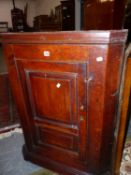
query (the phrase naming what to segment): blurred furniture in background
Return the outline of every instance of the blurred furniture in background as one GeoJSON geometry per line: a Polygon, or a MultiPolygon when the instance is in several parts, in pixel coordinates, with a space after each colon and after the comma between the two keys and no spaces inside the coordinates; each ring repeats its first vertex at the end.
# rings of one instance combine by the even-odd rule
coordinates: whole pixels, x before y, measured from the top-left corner
{"type": "Polygon", "coordinates": [[[73,0],[67,0],[65,1],[61,1],[61,8],[62,24],[62,30],[64,31],[75,30],[75,1],[73,0]]]}
{"type": "Polygon", "coordinates": [[[0,32],[8,32],[8,22],[2,21],[0,23],[0,32]]]}
{"type": "Polygon", "coordinates": [[[89,2],[89,0],[85,0],[84,3],[84,29],[86,30],[97,29],[101,30],[99,29],[108,29],[112,28],[113,18],[113,10],[112,12],[113,6],[113,1],[109,2],[111,1],[104,2],[102,3],[96,2],[89,2]]]}
{"type": "Polygon", "coordinates": [[[14,102],[11,91],[9,82],[8,73],[0,73],[0,133],[14,128],[19,126],[19,115],[18,113],[15,105],[14,102]]]}
{"type": "Polygon", "coordinates": [[[22,10],[18,8],[16,8],[15,3],[15,2],[16,1],[12,0],[13,5],[13,9],[11,11],[11,16],[12,20],[13,30],[15,32],[24,31],[24,15],[23,10],[22,10]]]}
{"type": "Polygon", "coordinates": [[[12,0],[13,1],[13,5],[14,7],[11,11],[11,15],[13,28],[13,32],[24,32],[33,31],[33,30],[27,23],[27,14],[28,4],[27,2],[24,8],[24,10],[22,10],[18,8],[16,8],[15,3],[15,2],[16,1],[12,0]]]}
{"type": "Polygon", "coordinates": [[[36,16],[34,19],[34,30],[37,31],[55,31],[59,30],[57,31],[61,30],[61,25],[57,20],[56,22],[55,17],[53,14],[52,16],[50,15],[51,16],[45,15],[38,15],[40,16],[36,16]]]}
{"type": "Polygon", "coordinates": [[[24,15],[22,10],[17,8],[15,8],[11,10],[12,23],[13,27],[13,31],[15,32],[24,31],[24,15]]]}
{"type": "MultiPolygon", "coordinates": [[[[12,96],[12,92],[10,87],[9,78],[7,71],[7,70],[3,56],[3,51],[1,45],[0,48],[0,133],[2,133],[11,130],[15,128],[20,127],[19,116],[17,109],[15,105],[14,100],[12,96]]],[[[1,43],[1,33],[0,35],[0,45],[1,43]]],[[[7,24],[7,22],[5,26],[9,26],[7,24]]]]}
{"type": "Polygon", "coordinates": [[[83,18],[82,16],[83,22],[83,26],[81,27],[85,30],[103,30],[118,29],[122,29],[123,23],[124,14],[126,1],[124,0],[84,0],[82,9],[83,13],[83,18]]]}
{"type": "Polygon", "coordinates": [[[47,15],[43,14],[35,17],[34,20],[34,30],[37,31],[58,31],[62,30],[64,31],[75,30],[75,4],[74,0],[68,0],[64,1],[61,1],[60,4],[53,9],[51,9],[50,15],[47,15]]]}
{"type": "Polygon", "coordinates": [[[131,1],[127,1],[127,3],[125,11],[124,24],[124,28],[128,29],[129,31],[128,37],[128,41],[131,42],[131,1]]]}
{"type": "Polygon", "coordinates": [[[60,25],[60,29],[62,26],[61,27],[62,23],[61,25],[62,20],[61,9],[61,5],[59,5],[55,7],[55,18],[56,22],[60,25]]]}

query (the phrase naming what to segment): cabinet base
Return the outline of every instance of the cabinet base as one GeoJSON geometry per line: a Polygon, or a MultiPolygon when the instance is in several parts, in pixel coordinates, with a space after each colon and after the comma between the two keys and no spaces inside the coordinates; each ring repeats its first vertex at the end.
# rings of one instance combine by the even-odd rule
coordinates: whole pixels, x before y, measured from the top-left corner
{"type": "MultiPolygon", "coordinates": [[[[94,174],[90,173],[84,172],[68,166],[61,163],[59,163],[50,159],[46,157],[42,157],[42,158],[38,155],[33,152],[33,153],[28,151],[25,145],[23,147],[23,155],[25,160],[27,161],[31,161],[31,162],[41,166],[43,167],[59,173],[62,175],[97,175],[93,173],[94,174]]],[[[103,173],[98,174],[101,175],[112,175],[108,172],[110,171],[103,173]]]]}
{"type": "Polygon", "coordinates": [[[45,168],[46,168],[59,173],[63,175],[93,175],[93,174],[81,171],[65,165],[61,163],[59,163],[48,158],[44,157],[41,158],[40,156],[34,153],[28,151],[25,145],[23,147],[23,154],[24,158],[26,161],[30,161],[45,168]]]}

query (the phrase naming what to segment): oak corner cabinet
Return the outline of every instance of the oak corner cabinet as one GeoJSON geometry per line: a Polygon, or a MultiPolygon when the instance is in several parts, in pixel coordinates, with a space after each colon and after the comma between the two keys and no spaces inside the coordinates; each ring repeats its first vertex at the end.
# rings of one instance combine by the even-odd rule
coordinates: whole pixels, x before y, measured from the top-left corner
{"type": "Polygon", "coordinates": [[[9,77],[15,101],[19,111],[25,139],[25,143],[23,151],[26,159],[44,167],[53,170],[62,174],[75,175],[103,174],[111,170],[111,160],[112,146],[115,140],[114,135],[116,107],[118,98],[122,67],[123,59],[124,47],[127,35],[127,30],[119,31],[99,31],[59,32],[31,33],[12,33],[2,34],[2,39],[5,58],[8,67],[9,77]]]}

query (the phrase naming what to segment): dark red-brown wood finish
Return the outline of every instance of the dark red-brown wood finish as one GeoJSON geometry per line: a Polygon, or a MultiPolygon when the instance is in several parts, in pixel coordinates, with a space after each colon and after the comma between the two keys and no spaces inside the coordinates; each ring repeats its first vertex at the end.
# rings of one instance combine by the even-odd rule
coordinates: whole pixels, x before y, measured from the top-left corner
{"type": "Polygon", "coordinates": [[[83,22],[82,29],[87,30],[105,30],[118,29],[122,29],[123,27],[125,12],[126,2],[128,1],[124,0],[83,0],[82,6],[83,18],[82,16],[83,22]]]}
{"type": "Polygon", "coordinates": [[[80,175],[95,174],[101,174],[111,170],[111,161],[112,145],[114,141],[115,115],[120,82],[120,76],[122,68],[124,46],[128,32],[124,30],[122,31],[100,31],[78,32],[60,32],[44,33],[2,34],[3,47],[8,68],[10,80],[14,97],[21,116],[21,122],[24,132],[25,139],[24,154],[26,159],[45,167],[64,174],[80,175]]]}

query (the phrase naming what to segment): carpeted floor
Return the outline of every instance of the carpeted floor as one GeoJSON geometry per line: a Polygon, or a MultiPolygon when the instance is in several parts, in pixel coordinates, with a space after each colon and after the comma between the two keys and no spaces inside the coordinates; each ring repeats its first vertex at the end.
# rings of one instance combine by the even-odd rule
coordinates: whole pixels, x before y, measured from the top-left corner
{"type": "Polygon", "coordinates": [[[131,175],[131,137],[128,137],[126,140],[125,147],[123,152],[123,156],[121,164],[120,173],[120,175],[131,175]]]}
{"type": "Polygon", "coordinates": [[[24,143],[23,134],[18,132],[11,132],[13,133],[8,133],[1,135],[0,136],[0,175],[56,175],[56,173],[54,173],[48,170],[44,169],[29,162],[24,160],[23,158],[22,151],[22,146],[24,143]]]}

